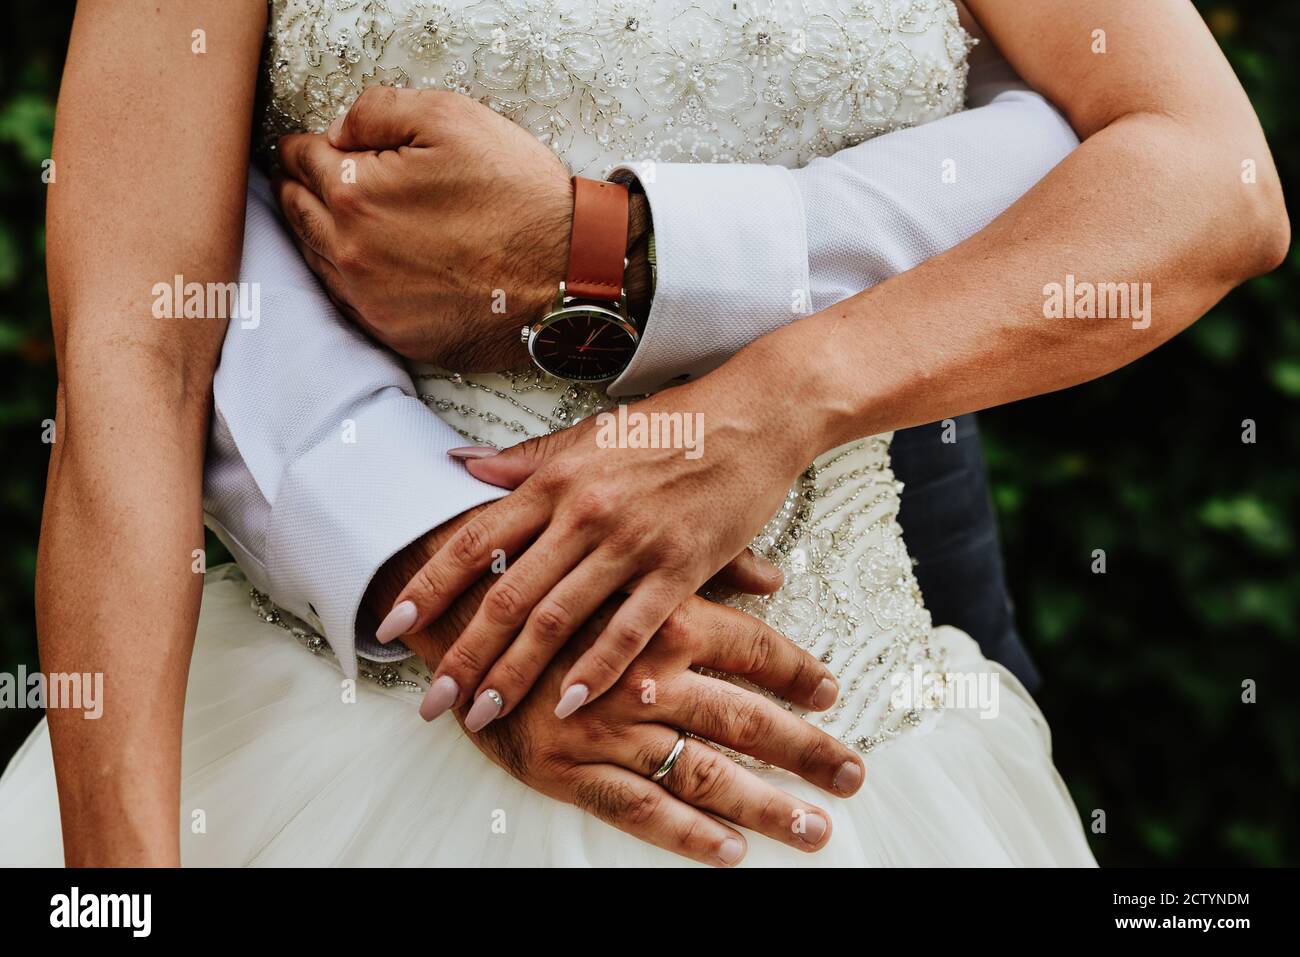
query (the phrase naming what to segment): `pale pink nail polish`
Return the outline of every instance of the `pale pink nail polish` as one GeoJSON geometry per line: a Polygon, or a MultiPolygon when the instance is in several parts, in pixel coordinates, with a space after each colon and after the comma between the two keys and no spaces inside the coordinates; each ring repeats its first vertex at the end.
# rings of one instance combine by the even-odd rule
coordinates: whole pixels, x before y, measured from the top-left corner
{"type": "Polygon", "coordinates": [[[722,842],[717,853],[719,860],[725,865],[730,866],[736,864],[744,856],[744,845],[739,839],[729,837],[722,842]]]}
{"type": "Polygon", "coordinates": [[[857,763],[846,760],[835,774],[832,784],[834,790],[842,794],[852,794],[860,784],[863,778],[863,770],[857,763]]]}
{"type": "Polygon", "coordinates": [[[476,733],[497,717],[503,707],[504,702],[500,694],[493,689],[487,689],[479,695],[466,717],[465,724],[466,729],[476,733]]]}
{"type": "Polygon", "coordinates": [[[460,692],[455,680],[445,674],[433,682],[427,691],[420,705],[419,714],[426,721],[432,721],[447,711],[455,702],[460,692]]]}
{"type": "Polygon", "coordinates": [[[481,459],[488,458],[499,454],[499,450],[494,448],[483,446],[469,446],[454,448],[449,450],[447,454],[451,457],[462,460],[481,459]]]}
{"type": "Polygon", "coordinates": [[[582,706],[588,698],[589,690],[585,684],[578,683],[571,686],[565,691],[556,708],[554,713],[557,718],[563,719],[568,717],[582,706]]]}
{"type": "Polygon", "coordinates": [[[330,124],[327,130],[327,138],[332,145],[337,143],[340,134],[343,126],[344,120],[344,116],[339,116],[330,124]]]}
{"type": "Polygon", "coordinates": [[[376,632],[376,639],[381,643],[386,643],[406,633],[414,626],[418,616],[417,608],[411,600],[405,600],[394,606],[379,626],[376,632]]]}
{"type": "Polygon", "coordinates": [[[838,686],[831,678],[824,678],[820,683],[812,698],[812,705],[815,710],[822,711],[829,709],[834,703],[838,694],[838,686]]]}

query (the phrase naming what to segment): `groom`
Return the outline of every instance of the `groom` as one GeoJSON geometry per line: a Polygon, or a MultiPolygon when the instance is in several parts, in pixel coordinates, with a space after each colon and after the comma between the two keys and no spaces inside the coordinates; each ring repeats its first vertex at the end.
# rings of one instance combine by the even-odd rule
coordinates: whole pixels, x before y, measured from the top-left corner
{"type": "MultiPolygon", "coordinates": [[[[644,335],[608,394],[629,396],[708,371],[763,334],[883,281],[974,235],[1078,145],[1070,126],[999,61],[972,68],[969,111],[916,128],[882,136],[796,170],[750,165],[631,164],[614,172],[634,193],[622,246],[631,313],[644,335]]],[[[408,654],[399,644],[378,645],[370,622],[467,514],[505,493],[476,481],[445,453],[464,442],[417,400],[405,366],[336,317],[296,305],[308,285],[297,257],[257,241],[264,221],[249,219],[243,278],[263,282],[263,323],[251,332],[231,323],[214,385],[215,411],[205,493],[209,521],[257,586],[324,633],[352,677],[356,655],[382,663],[408,654]],[[340,422],[361,440],[339,441],[340,422]]],[[[569,176],[552,153],[527,133],[478,103],[455,94],[372,88],[324,136],[294,135],[280,141],[282,175],[274,191],[301,254],[340,309],[376,339],[406,354],[465,371],[516,368],[529,361],[518,330],[545,310],[565,269],[574,209],[569,176]],[[382,176],[356,177],[356,152],[385,149],[382,176]]],[[[974,419],[964,416],[897,434],[893,468],[906,486],[900,519],[934,621],[960,626],[1032,688],[1038,679],[1013,627],[974,419]]],[[[918,353],[941,346],[917,336],[918,353]]],[[[266,201],[255,181],[250,205],[266,201]]]]}

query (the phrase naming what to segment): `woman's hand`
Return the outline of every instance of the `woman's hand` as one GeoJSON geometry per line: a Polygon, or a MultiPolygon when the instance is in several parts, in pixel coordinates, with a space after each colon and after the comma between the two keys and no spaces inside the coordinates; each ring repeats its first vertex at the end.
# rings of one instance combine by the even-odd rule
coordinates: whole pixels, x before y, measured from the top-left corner
{"type": "Polygon", "coordinates": [[[453,600],[504,556],[513,557],[470,623],[439,665],[436,676],[455,682],[454,705],[475,699],[466,726],[474,732],[516,707],[566,640],[613,594],[624,591],[630,596],[564,677],[555,713],[563,718],[606,693],[674,610],[738,554],[777,510],[795,479],[813,457],[803,432],[782,417],[783,404],[764,382],[742,393],[716,373],[628,407],[626,436],[617,435],[621,414],[601,414],[567,430],[490,457],[468,458],[469,469],[482,480],[518,489],[463,526],[403,589],[378,634],[381,641],[418,629],[443,613],[453,600]],[[678,423],[676,448],[629,448],[637,422],[655,429],[663,421],[678,423]]]}
{"type": "Polygon", "coordinates": [[[545,693],[528,696],[510,718],[470,738],[490,758],[531,788],[584,809],[639,839],[700,862],[730,867],[742,860],[748,844],[738,828],[753,830],[791,847],[810,852],[823,848],[831,837],[830,817],[825,811],[774,786],[700,740],[688,737],[680,756],[660,782],[650,780],[674,748],[680,729],[791,771],[840,797],[856,793],[864,778],[863,762],[843,744],[765,697],[692,670],[706,667],[738,675],[794,701],[811,705],[827,672],[812,656],[742,612],[692,596],[670,616],[652,642],[606,695],[566,721],[554,717],[550,705],[568,666],[617,611],[618,600],[611,601],[544,672],[538,685],[545,693]]]}
{"type": "MultiPolygon", "coordinates": [[[[821,662],[750,615],[692,595],[668,617],[654,641],[623,675],[612,691],[566,722],[556,718],[550,705],[567,670],[617,612],[622,599],[610,599],[546,667],[540,679],[541,693],[530,695],[511,716],[470,738],[489,758],[530,787],[591,812],[637,838],[705,863],[731,866],[744,854],[745,840],[734,827],[746,827],[807,852],[826,846],[830,830],[825,812],[767,783],[698,740],[689,739],[673,768],[659,783],[649,780],[674,747],[679,729],[787,770],[843,798],[858,792],[866,774],[861,758],[837,740],[763,696],[696,671],[705,667],[737,676],[790,702],[822,711],[836,698],[834,676],[821,662]]],[[[371,611],[388,607],[404,581],[460,529],[491,506],[479,506],[415,541],[380,569],[365,600],[371,611]]],[[[477,582],[431,625],[406,636],[405,643],[434,667],[477,610],[492,582],[488,576],[477,582]]],[[[427,721],[446,710],[444,677],[431,685],[419,709],[427,721]]],[[[456,717],[465,724],[466,707],[456,717]]]]}

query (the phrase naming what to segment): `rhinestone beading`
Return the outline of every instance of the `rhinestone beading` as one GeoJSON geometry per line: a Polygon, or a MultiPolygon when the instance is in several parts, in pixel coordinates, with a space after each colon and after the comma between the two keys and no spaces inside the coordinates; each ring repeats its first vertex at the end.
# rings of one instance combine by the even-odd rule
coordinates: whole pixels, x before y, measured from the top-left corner
{"type": "Polygon", "coordinates": [[[479,0],[271,0],[260,152],[269,155],[279,134],[323,130],[369,85],[452,90],[472,96],[531,130],[556,151],[576,175],[603,176],[618,161],[803,163],[882,133],[933,120],[961,109],[966,83],[966,57],[971,41],[947,0],[479,0]]]}
{"type": "MultiPolygon", "coordinates": [[[[270,0],[270,38],[265,65],[261,148],[269,156],[279,133],[323,130],[369,85],[449,89],[469,95],[524,126],[553,148],[574,174],[603,175],[619,162],[751,162],[797,166],[878,135],[956,113],[964,98],[970,45],[950,0],[446,0],[270,0]]],[[[945,671],[897,521],[900,487],[889,466],[887,435],[828,452],[805,470],[752,546],[784,569],[787,583],[772,597],[710,595],[762,619],[824,661],[840,678],[841,696],[831,712],[805,716],[866,753],[923,722],[938,700],[904,707],[891,701],[890,678],[918,666],[937,675],[945,671]]],[[[613,404],[594,388],[555,382],[537,371],[474,376],[423,367],[413,370],[422,400],[470,442],[501,448],[562,428],[613,404]]],[[[378,668],[363,660],[362,674],[382,687],[418,690],[429,674],[413,663],[378,668]]],[[[253,603],[315,653],[328,655],[328,645],[301,622],[289,621],[256,594],[253,603]]]]}

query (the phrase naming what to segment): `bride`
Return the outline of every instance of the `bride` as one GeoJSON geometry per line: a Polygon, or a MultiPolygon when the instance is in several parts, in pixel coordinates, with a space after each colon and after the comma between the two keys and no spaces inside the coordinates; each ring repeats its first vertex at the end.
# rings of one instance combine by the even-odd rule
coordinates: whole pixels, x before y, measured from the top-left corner
{"type": "Polygon", "coordinates": [[[0,860],[8,864],[675,864],[1092,864],[1078,816],[1051,762],[1048,728],[1029,695],[961,631],[930,625],[901,532],[889,453],[890,430],[1075,384],[1117,368],[1184,329],[1235,284],[1280,262],[1289,240],[1275,170],[1243,92],[1187,2],[1010,5],[940,0],[809,0],[805,3],[518,0],[437,4],[414,0],[217,2],[79,5],[61,94],[49,215],[50,290],[61,376],[36,596],[44,670],[105,674],[105,717],[93,722],[53,709],[0,779],[0,860]],[[989,227],[918,268],[741,343],[704,375],[631,405],[631,411],[704,413],[710,453],[696,460],[668,449],[602,449],[591,439],[607,393],[498,365],[415,366],[413,379],[337,317],[312,273],[378,339],[391,333],[303,231],[305,151],[326,149],[323,138],[289,138],[277,195],[296,236],[282,229],[258,174],[239,221],[256,92],[259,147],[288,132],[322,133],[369,86],[440,86],[481,100],[547,141],[571,172],[598,177],[625,160],[734,161],[791,166],[961,109],[972,33],[983,29],[1030,84],[1060,105],[1083,144],[989,227]],[[286,582],[283,548],[331,570],[359,562],[344,515],[320,531],[247,504],[267,487],[335,483],[398,508],[387,485],[402,482],[399,412],[382,421],[338,394],[339,355],[373,370],[376,396],[411,389],[478,450],[460,450],[475,477],[518,490],[491,505],[451,483],[435,492],[461,504],[373,578],[364,602],[421,660],[353,638],[358,600],[340,600],[340,578],[286,582]],[[1151,326],[1043,320],[1041,288],[1065,274],[1150,282],[1159,305],[1151,326]],[[223,320],[153,320],[147,290],[178,275],[199,283],[255,282],[266,302],[258,331],[223,320]],[[570,640],[540,654],[532,612],[583,568],[570,640]],[[206,508],[241,565],[201,575],[201,472],[219,354],[206,508]],[[282,449],[313,433],[320,444],[269,479],[250,447],[282,449]],[[506,581],[523,601],[502,621],[481,610],[506,581]],[[346,420],[358,453],[318,437],[346,420]],[[745,544],[781,569],[775,578],[742,556],[745,544]],[[358,478],[353,454],[392,456],[358,478]],[[797,124],[770,104],[801,102],[797,124]]]}

